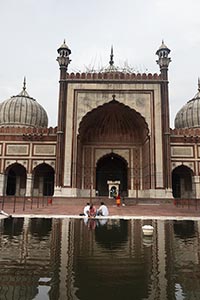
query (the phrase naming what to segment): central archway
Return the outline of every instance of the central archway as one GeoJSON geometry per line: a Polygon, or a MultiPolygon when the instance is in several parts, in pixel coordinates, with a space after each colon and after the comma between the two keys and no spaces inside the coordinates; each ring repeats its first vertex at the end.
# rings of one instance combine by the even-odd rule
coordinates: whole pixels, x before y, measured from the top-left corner
{"type": "Polygon", "coordinates": [[[127,197],[127,181],[128,175],[127,177],[128,171],[127,162],[120,156],[116,154],[112,153],[102,157],[97,163],[96,172],[96,190],[98,191],[98,195],[101,196],[108,196],[109,192],[108,189],[108,185],[107,181],[120,181],[120,193],[127,197]]]}

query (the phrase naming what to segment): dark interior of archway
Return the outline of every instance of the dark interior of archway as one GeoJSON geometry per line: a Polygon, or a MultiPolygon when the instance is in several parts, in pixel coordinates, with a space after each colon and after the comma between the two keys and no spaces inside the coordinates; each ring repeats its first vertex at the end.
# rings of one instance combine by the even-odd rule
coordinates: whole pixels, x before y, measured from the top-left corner
{"type": "Polygon", "coordinates": [[[39,187],[39,182],[40,178],[43,178],[43,195],[46,196],[52,196],[54,193],[54,172],[53,168],[46,164],[41,164],[43,165],[39,165],[35,170],[34,175],[34,188],[38,189],[39,187]]]}
{"type": "Polygon", "coordinates": [[[16,195],[16,178],[18,177],[20,178],[19,182],[20,188],[26,188],[26,171],[24,167],[18,164],[16,164],[11,167],[10,168],[7,175],[7,182],[6,191],[6,195],[11,196],[16,195]]]}
{"type": "Polygon", "coordinates": [[[110,154],[100,159],[97,165],[96,174],[96,190],[98,191],[98,195],[101,196],[108,196],[109,192],[108,189],[108,185],[107,181],[120,181],[120,193],[126,196],[127,194],[127,165],[125,161],[120,157],[114,154],[110,154]]]}
{"type": "Polygon", "coordinates": [[[184,187],[186,191],[191,191],[192,189],[192,175],[191,171],[188,167],[184,166],[179,166],[173,170],[172,177],[172,185],[173,197],[176,198],[181,198],[181,181],[182,179],[184,183],[184,187]]]}
{"type": "Polygon", "coordinates": [[[12,170],[10,170],[7,177],[7,184],[6,191],[6,195],[15,195],[16,191],[16,175],[14,171],[12,170]]]}

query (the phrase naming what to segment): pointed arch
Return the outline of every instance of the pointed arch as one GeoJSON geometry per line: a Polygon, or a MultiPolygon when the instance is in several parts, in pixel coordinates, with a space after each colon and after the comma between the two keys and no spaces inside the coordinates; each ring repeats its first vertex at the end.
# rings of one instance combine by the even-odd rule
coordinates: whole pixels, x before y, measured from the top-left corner
{"type": "Polygon", "coordinates": [[[115,100],[113,100],[100,106],[99,106],[86,114],[81,120],[78,132],[81,140],[83,142],[101,141],[108,142],[111,140],[116,142],[119,141],[122,143],[125,142],[129,142],[133,140],[137,143],[142,143],[148,135],[149,131],[148,126],[144,118],[141,114],[127,106],[115,100]]]}
{"type": "Polygon", "coordinates": [[[177,166],[172,172],[172,185],[173,197],[176,198],[191,198],[193,195],[193,189],[192,176],[194,175],[192,170],[188,167],[184,165],[179,165],[181,166],[177,166]]]}
{"type": "Polygon", "coordinates": [[[101,196],[108,196],[109,194],[108,185],[107,181],[119,181],[120,183],[120,194],[127,195],[128,177],[128,164],[126,160],[119,155],[118,155],[114,153],[109,153],[111,154],[107,154],[102,157],[97,161],[96,170],[96,190],[98,191],[98,195],[101,196]]]}
{"type": "Polygon", "coordinates": [[[43,163],[36,166],[33,171],[33,194],[36,196],[52,196],[54,193],[54,183],[55,171],[49,164],[43,163]]]}
{"type": "Polygon", "coordinates": [[[11,165],[5,170],[6,180],[6,187],[5,189],[6,195],[11,196],[24,196],[26,191],[26,182],[27,174],[26,170],[24,166],[18,163],[15,163],[11,165]]]}

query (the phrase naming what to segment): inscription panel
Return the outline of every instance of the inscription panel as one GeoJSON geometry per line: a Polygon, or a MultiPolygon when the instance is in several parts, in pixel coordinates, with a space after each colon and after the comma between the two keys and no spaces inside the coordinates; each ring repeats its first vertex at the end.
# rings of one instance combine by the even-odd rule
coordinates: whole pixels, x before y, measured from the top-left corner
{"type": "Polygon", "coordinates": [[[18,145],[14,144],[7,144],[6,147],[6,155],[18,156],[21,155],[28,155],[29,153],[29,145],[25,144],[18,145]]]}
{"type": "Polygon", "coordinates": [[[171,149],[171,153],[172,157],[193,157],[194,153],[193,155],[193,147],[184,147],[186,146],[182,147],[181,146],[177,147],[172,147],[171,149]]]}
{"type": "Polygon", "coordinates": [[[33,155],[40,156],[45,156],[43,155],[50,156],[54,156],[56,153],[56,145],[44,145],[40,144],[42,145],[34,145],[33,151],[33,155]]]}

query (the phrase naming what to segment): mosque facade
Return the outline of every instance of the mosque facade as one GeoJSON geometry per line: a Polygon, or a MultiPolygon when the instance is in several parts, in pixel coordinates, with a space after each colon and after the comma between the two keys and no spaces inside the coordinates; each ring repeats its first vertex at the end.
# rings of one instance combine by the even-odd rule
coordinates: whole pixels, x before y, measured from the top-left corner
{"type": "Polygon", "coordinates": [[[114,66],[113,55],[111,50],[109,66],[100,72],[68,73],[71,50],[64,42],[58,50],[57,60],[60,68],[58,109],[58,119],[56,128],[48,127],[48,117],[46,111],[34,98],[30,97],[26,90],[26,82],[24,81],[22,92],[0,103],[0,196],[20,196],[28,197],[32,196],[79,197],[112,197],[118,193],[127,198],[158,199],[185,198],[200,198],[200,81],[197,94],[183,106],[177,114],[175,120],[175,129],[170,129],[169,121],[168,68],[171,60],[169,56],[170,51],[163,41],[156,53],[158,57],[157,62],[160,70],[158,74],[134,73],[129,70],[121,70],[114,66]]]}

